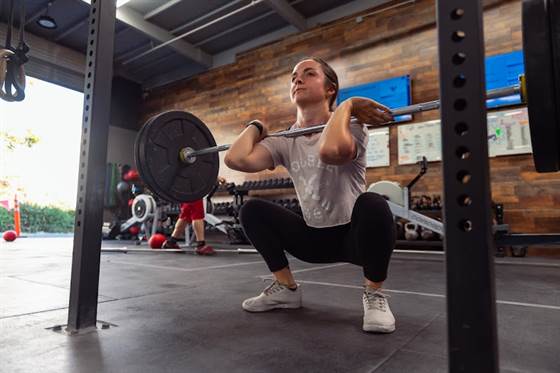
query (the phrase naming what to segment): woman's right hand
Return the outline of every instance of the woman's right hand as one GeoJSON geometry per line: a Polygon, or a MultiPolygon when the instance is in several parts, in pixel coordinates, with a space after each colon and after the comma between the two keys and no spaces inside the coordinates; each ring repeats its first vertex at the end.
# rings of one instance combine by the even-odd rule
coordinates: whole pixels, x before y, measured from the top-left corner
{"type": "Polygon", "coordinates": [[[248,123],[246,127],[241,134],[233,143],[224,156],[224,162],[231,169],[244,172],[258,172],[267,169],[273,169],[274,163],[271,154],[264,146],[259,144],[262,139],[268,136],[268,126],[259,120],[255,120],[262,128],[262,133],[259,129],[259,127],[248,123]]]}
{"type": "Polygon", "coordinates": [[[359,122],[367,124],[377,124],[381,125],[393,120],[393,116],[389,108],[371,99],[362,97],[353,97],[349,99],[351,107],[351,116],[357,118],[359,122]]]}

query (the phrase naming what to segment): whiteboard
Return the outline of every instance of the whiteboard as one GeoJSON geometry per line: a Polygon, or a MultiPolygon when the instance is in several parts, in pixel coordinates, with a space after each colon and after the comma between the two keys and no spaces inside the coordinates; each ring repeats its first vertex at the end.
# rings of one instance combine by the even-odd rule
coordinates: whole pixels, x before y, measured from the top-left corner
{"type": "Polygon", "coordinates": [[[425,122],[408,125],[403,125],[398,127],[398,164],[402,165],[409,164],[414,164],[421,160],[424,155],[428,161],[441,161],[441,131],[440,120],[434,120],[425,122]]]}
{"type": "Polygon", "coordinates": [[[488,132],[489,154],[492,157],[506,155],[532,153],[528,114],[527,108],[519,108],[521,109],[490,113],[488,116],[488,132]]]}
{"type": "Polygon", "coordinates": [[[390,136],[389,127],[375,129],[369,131],[369,136],[366,157],[366,167],[382,167],[390,165],[390,151],[389,147],[390,141],[390,136]]]}
{"type": "MultiPolygon", "coordinates": [[[[518,109],[489,113],[487,118],[488,130],[488,145],[490,157],[505,155],[532,153],[528,115],[526,107],[518,109]]],[[[440,120],[435,120],[407,125],[398,126],[398,165],[414,164],[421,160],[424,155],[428,161],[441,161],[441,131],[440,120]]]]}

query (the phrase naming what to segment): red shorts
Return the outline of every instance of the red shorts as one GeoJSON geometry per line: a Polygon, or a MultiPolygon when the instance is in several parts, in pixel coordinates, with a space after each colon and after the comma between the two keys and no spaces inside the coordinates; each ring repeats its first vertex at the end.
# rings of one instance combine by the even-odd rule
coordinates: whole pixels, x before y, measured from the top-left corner
{"type": "Polygon", "coordinates": [[[181,203],[180,208],[180,212],[179,219],[187,220],[190,224],[193,220],[199,220],[204,219],[205,214],[204,213],[204,208],[202,199],[196,201],[187,203],[181,203]]]}

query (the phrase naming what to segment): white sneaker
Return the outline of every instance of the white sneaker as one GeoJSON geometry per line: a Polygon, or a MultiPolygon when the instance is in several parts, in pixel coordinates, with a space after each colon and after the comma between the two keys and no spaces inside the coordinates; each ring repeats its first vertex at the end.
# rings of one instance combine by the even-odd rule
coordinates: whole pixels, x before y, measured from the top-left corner
{"type": "Polygon", "coordinates": [[[366,287],[363,294],[363,305],[364,309],[363,326],[363,330],[367,332],[390,333],[395,330],[395,319],[391,311],[387,300],[388,296],[382,293],[381,291],[366,287]]]}
{"type": "Polygon", "coordinates": [[[245,300],[242,304],[243,309],[250,312],[263,312],[278,308],[289,309],[293,309],[300,308],[302,304],[302,293],[299,285],[296,290],[292,290],[277,281],[275,281],[264,289],[260,295],[245,300]]]}

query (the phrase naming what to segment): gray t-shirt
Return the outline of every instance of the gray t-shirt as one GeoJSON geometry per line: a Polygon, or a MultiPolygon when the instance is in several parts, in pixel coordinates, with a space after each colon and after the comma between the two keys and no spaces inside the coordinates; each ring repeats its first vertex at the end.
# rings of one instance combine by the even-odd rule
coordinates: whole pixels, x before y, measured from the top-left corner
{"type": "Polygon", "coordinates": [[[368,137],[368,132],[365,126],[352,119],[350,126],[350,130],[356,142],[357,150],[357,155],[355,159],[343,165],[329,165],[322,162],[319,157],[319,145],[320,133],[292,138],[278,137],[267,137],[260,142],[271,154],[275,167],[282,165],[287,169],[293,181],[303,214],[305,220],[308,226],[320,228],[342,225],[350,222],[354,204],[359,195],[365,192],[366,152],[368,137]]]}

